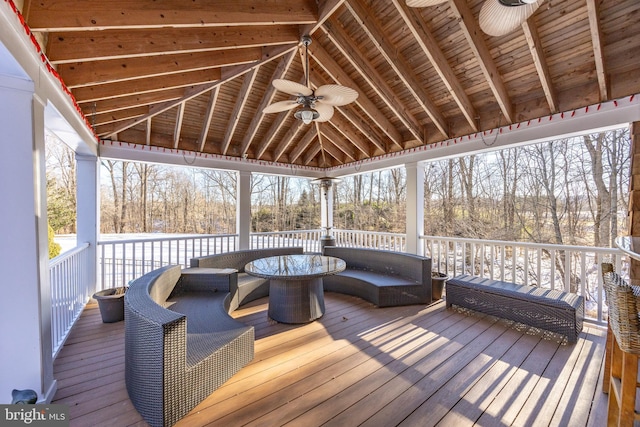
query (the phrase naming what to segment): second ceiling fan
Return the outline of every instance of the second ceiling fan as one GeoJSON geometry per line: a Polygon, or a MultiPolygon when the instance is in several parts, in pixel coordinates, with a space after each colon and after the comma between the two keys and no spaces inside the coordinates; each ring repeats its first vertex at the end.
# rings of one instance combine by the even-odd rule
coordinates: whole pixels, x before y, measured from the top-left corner
{"type": "MultiPolygon", "coordinates": [[[[479,24],[481,29],[487,34],[491,36],[502,36],[510,33],[522,25],[537,9],[543,0],[486,0],[482,6],[479,16],[479,24]]],[[[405,0],[408,7],[428,7],[443,3],[449,0],[405,0]]]]}
{"type": "Polygon", "coordinates": [[[331,119],[334,113],[334,107],[346,105],[356,100],[358,96],[358,92],[353,89],[344,86],[333,84],[327,85],[323,85],[314,90],[310,88],[309,79],[309,70],[308,47],[312,39],[308,36],[303,36],[302,41],[305,48],[305,85],[293,81],[282,79],[277,79],[272,82],[273,86],[278,90],[296,97],[295,100],[282,101],[276,102],[264,108],[263,113],[275,113],[290,110],[299,107],[303,107],[295,112],[294,116],[305,124],[309,124],[313,121],[320,122],[325,122],[331,119]]]}

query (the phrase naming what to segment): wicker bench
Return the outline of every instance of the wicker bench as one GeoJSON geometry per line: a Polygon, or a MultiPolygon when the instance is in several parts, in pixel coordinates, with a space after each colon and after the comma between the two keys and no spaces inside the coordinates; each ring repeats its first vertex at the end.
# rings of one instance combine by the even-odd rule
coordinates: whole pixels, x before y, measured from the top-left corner
{"type": "Polygon", "coordinates": [[[131,285],[125,296],[125,376],[128,393],[133,404],[150,426],[169,426],[175,423],[254,358],[254,329],[229,317],[230,303],[230,289],[236,285],[237,272],[231,269],[191,269],[181,270],[181,266],[168,266],[153,271],[135,280],[131,285]]]}
{"type": "Polygon", "coordinates": [[[237,286],[233,284],[230,291],[231,295],[230,305],[231,310],[235,310],[238,306],[269,295],[269,280],[248,275],[244,270],[246,264],[256,259],[282,255],[302,254],[304,250],[302,247],[285,247],[283,248],[272,248],[245,250],[217,254],[194,258],[189,261],[192,268],[231,268],[238,271],[237,280],[237,286]]]}
{"type": "Polygon", "coordinates": [[[431,274],[431,259],[407,253],[384,251],[372,249],[326,246],[324,250],[324,255],[341,258],[346,262],[347,268],[338,274],[323,277],[324,290],[357,296],[371,302],[379,307],[430,303],[432,299],[431,274]]]}
{"type": "Polygon", "coordinates": [[[582,296],[570,293],[530,286],[518,285],[513,283],[488,279],[467,275],[459,275],[447,281],[446,298],[446,307],[454,305],[522,323],[531,326],[566,336],[569,343],[575,343],[583,327],[584,311],[584,300],[582,296]]]}

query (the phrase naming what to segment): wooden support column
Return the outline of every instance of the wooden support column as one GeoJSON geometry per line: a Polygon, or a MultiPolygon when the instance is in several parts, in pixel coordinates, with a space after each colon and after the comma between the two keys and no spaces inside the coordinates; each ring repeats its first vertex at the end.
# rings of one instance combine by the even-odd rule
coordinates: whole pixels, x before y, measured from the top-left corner
{"type": "MultiPolygon", "coordinates": [[[[628,227],[630,236],[640,236],[640,122],[635,122],[631,124],[631,130],[630,134],[631,140],[631,170],[630,185],[629,200],[628,227]]],[[[640,285],[640,261],[634,259],[630,259],[630,283],[633,285],[640,285]]]]}

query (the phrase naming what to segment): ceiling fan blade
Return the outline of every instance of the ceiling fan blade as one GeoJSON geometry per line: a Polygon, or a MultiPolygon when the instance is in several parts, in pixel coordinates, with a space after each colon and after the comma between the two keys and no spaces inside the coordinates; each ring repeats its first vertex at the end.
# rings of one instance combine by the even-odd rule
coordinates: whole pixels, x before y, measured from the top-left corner
{"type": "Polygon", "coordinates": [[[339,85],[322,85],[314,93],[316,97],[321,97],[320,102],[333,106],[342,106],[350,103],[356,100],[358,96],[358,92],[353,89],[339,85]]]}
{"type": "Polygon", "coordinates": [[[334,110],[333,106],[320,102],[316,102],[314,109],[318,112],[319,116],[315,121],[318,122],[326,122],[330,120],[334,114],[334,110]]]}
{"type": "Polygon", "coordinates": [[[294,96],[309,96],[313,94],[313,91],[309,88],[301,84],[288,80],[281,79],[277,79],[272,82],[274,87],[278,90],[294,96]]]}
{"type": "Polygon", "coordinates": [[[479,24],[481,28],[487,35],[494,36],[503,36],[517,29],[535,12],[542,2],[541,0],[528,4],[524,4],[513,6],[506,6],[498,0],[486,0],[480,11],[479,18],[479,24]]]}
{"type": "Polygon", "coordinates": [[[406,0],[407,7],[423,8],[432,6],[446,2],[448,0],[406,0]]]}
{"type": "Polygon", "coordinates": [[[294,108],[300,105],[295,101],[279,101],[281,102],[276,102],[268,106],[263,109],[263,113],[273,113],[286,111],[294,108]]]}

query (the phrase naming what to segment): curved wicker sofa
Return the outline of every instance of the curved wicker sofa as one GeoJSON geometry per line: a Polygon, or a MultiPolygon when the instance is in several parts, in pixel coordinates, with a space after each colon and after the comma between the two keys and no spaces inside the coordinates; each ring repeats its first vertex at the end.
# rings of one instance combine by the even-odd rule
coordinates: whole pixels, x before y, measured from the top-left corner
{"type": "Polygon", "coordinates": [[[431,258],[406,253],[360,248],[325,246],[324,255],[341,258],[346,262],[347,268],[340,273],[323,278],[324,290],[348,294],[360,297],[371,302],[379,307],[431,303],[432,299],[431,274],[431,258]]]}
{"type": "Polygon", "coordinates": [[[231,288],[230,292],[231,294],[230,307],[233,312],[238,306],[257,299],[268,296],[269,292],[269,280],[249,275],[245,273],[244,268],[246,264],[254,260],[273,256],[299,254],[302,254],[304,250],[302,247],[285,247],[281,248],[271,248],[243,250],[205,256],[191,259],[189,264],[193,268],[231,268],[238,271],[237,280],[237,286],[231,288]]]}
{"type": "Polygon", "coordinates": [[[230,304],[230,290],[236,286],[237,271],[230,269],[189,269],[181,270],[181,266],[168,266],[153,271],[135,280],[125,295],[125,376],[128,393],[133,404],[150,426],[169,426],[174,424],[239,370],[254,358],[254,328],[236,321],[229,316],[230,304]]]}

